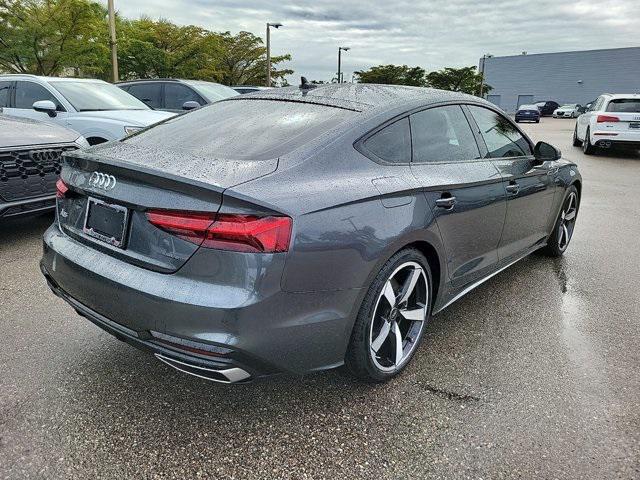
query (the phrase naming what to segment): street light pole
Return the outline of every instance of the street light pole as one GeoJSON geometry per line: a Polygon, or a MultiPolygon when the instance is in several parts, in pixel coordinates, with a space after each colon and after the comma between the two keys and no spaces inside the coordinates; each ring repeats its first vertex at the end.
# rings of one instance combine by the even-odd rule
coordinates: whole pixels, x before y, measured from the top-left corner
{"type": "Polygon", "coordinates": [[[117,47],[116,39],[115,18],[114,0],[108,0],[108,11],[110,34],[111,59],[112,61],[112,73],[113,83],[118,82],[119,78],[118,68],[117,47]]]}
{"type": "Polygon", "coordinates": [[[344,83],[342,82],[341,61],[341,52],[345,50],[345,52],[350,50],[350,47],[339,47],[338,50],[338,64],[337,79],[337,83],[344,83]]]}
{"type": "Polygon", "coordinates": [[[278,28],[283,25],[280,23],[266,23],[266,62],[267,66],[266,79],[266,86],[271,88],[271,65],[270,42],[270,27],[278,28]]]}

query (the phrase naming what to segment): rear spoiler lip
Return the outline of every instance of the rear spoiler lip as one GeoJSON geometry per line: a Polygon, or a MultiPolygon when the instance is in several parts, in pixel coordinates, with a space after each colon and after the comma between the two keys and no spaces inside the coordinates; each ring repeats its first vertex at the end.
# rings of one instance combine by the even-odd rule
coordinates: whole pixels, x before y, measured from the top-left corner
{"type": "MultiPolygon", "coordinates": [[[[164,181],[168,181],[177,185],[186,185],[198,190],[205,190],[220,195],[220,201],[219,212],[225,210],[225,197],[231,197],[241,203],[258,207],[266,214],[277,214],[286,213],[269,203],[261,200],[234,193],[233,188],[272,174],[278,169],[280,159],[276,159],[276,166],[273,172],[226,187],[196,180],[151,168],[141,165],[119,160],[113,157],[94,154],[90,152],[76,150],[64,154],[63,159],[65,164],[79,163],[84,167],[94,164],[97,170],[102,164],[114,169],[113,173],[122,168],[133,173],[132,177],[152,177],[164,181]]],[[[83,168],[87,171],[91,168],[83,168]]]]}

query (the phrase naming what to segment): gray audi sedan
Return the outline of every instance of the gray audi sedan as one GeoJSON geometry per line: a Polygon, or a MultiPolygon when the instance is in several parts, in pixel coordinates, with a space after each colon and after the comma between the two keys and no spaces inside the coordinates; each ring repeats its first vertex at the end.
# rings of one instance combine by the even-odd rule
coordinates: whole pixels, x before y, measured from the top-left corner
{"type": "Polygon", "coordinates": [[[299,86],[234,97],[174,118],[123,139],[65,155],[58,191],[56,222],[45,233],[41,268],[51,288],[81,315],[118,338],[150,352],[175,369],[210,380],[235,383],[281,372],[307,373],[345,365],[357,376],[368,381],[384,381],[400,373],[416,352],[431,317],[492,276],[538,249],[553,257],[563,255],[571,240],[578,212],[582,182],[577,167],[547,143],[534,144],[503,112],[484,100],[459,93],[411,87],[356,84],[328,85],[314,88],[304,82],[299,86]]]}

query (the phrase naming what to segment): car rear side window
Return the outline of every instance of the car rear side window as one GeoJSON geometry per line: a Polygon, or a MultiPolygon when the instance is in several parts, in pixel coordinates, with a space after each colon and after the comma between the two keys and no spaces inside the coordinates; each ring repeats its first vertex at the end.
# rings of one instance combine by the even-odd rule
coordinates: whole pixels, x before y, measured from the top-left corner
{"type": "Polygon", "coordinates": [[[147,83],[134,84],[127,87],[127,92],[143,102],[151,108],[156,109],[161,108],[161,82],[149,82],[147,83]]]}
{"type": "Polygon", "coordinates": [[[411,143],[409,122],[407,117],[395,122],[380,130],[370,137],[363,143],[366,150],[385,162],[396,163],[409,163],[411,159],[411,143]]]}
{"type": "Polygon", "coordinates": [[[210,157],[214,163],[216,158],[239,160],[267,160],[277,158],[309,142],[359,113],[341,108],[298,102],[275,100],[249,99],[238,96],[231,100],[223,100],[193,111],[186,115],[181,115],[170,119],[150,129],[125,139],[124,142],[146,147],[183,149],[192,153],[210,157]]]}
{"type": "Polygon", "coordinates": [[[7,81],[0,81],[0,108],[4,107],[8,107],[9,95],[10,90],[11,82],[7,81]]]}
{"type": "Polygon", "coordinates": [[[607,106],[606,111],[608,112],[631,113],[640,113],[640,99],[628,98],[626,99],[615,99],[611,100],[607,106]]]}
{"type": "Polygon", "coordinates": [[[480,158],[480,153],[474,136],[467,120],[460,106],[456,105],[433,108],[414,113],[410,117],[413,148],[413,161],[418,163],[467,161],[480,158]]]}
{"type": "Polygon", "coordinates": [[[480,133],[485,143],[488,150],[487,157],[492,158],[528,156],[532,155],[531,147],[528,142],[514,125],[505,117],[487,108],[470,105],[469,108],[479,128],[480,133]]]}
{"type": "Polygon", "coordinates": [[[15,99],[15,108],[22,109],[31,109],[33,105],[36,101],[49,100],[53,102],[59,111],[63,108],[55,97],[46,89],[40,85],[33,82],[23,81],[16,82],[15,99]]]}

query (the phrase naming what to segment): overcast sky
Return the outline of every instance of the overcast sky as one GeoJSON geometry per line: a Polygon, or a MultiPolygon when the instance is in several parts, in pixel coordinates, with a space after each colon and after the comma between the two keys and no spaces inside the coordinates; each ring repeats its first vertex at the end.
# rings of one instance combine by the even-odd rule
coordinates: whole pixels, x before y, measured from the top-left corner
{"type": "Polygon", "coordinates": [[[353,71],[387,63],[418,65],[429,71],[447,66],[475,65],[485,51],[496,56],[571,50],[640,46],[640,0],[372,0],[360,1],[338,0],[291,1],[285,0],[115,0],[116,9],[126,17],[135,18],[145,15],[155,18],[165,18],[179,24],[194,24],[216,31],[249,31],[264,38],[265,22],[282,22],[285,26],[271,33],[273,55],[289,52],[293,58],[289,65],[296,73],[289,81],[296,81],[301,74],[313,79],[329,81],[336,74],[337,46],[349,46],[352,50],[342,56],[345,80],[350,79],[353,71]]]}

